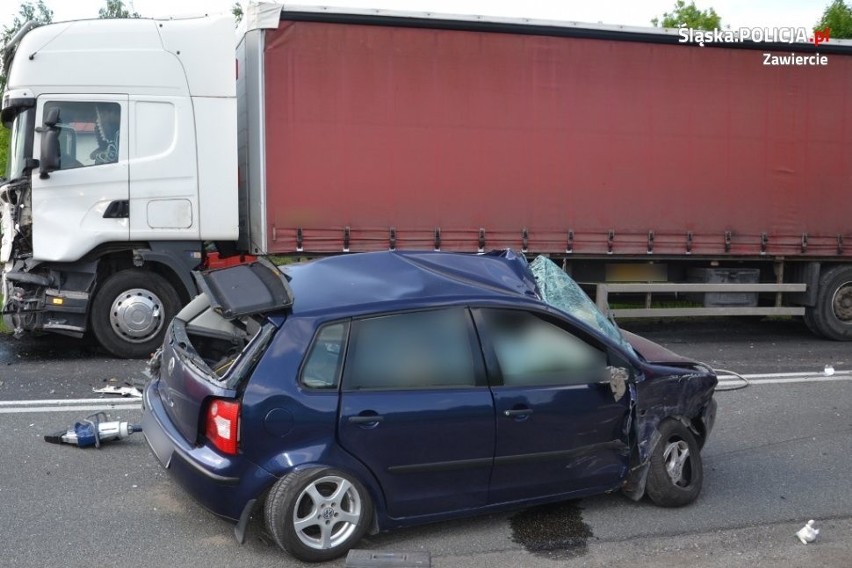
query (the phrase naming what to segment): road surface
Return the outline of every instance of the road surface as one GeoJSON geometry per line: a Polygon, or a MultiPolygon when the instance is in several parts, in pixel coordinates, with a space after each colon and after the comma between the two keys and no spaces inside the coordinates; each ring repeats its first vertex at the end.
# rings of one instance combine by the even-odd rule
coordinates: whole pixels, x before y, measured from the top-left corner
{"type": "MultiPolygon", "coordinates": [[[[849,481],[852,457],[852,345],[814,339],[798,321],[708,320],[695,322],[644,322],[624,326],[707,364],[752,375],[751,387],[717,393],[719,408],[716,428],[704,450],[705,477],[702,495],[694,505],[676,510],[658,508],[646,500],[635,504],[617,493],[558,505],[403,530],[366,538],[360,547],[391,551],[430,551],[436,567],[599,566],[849,566],[852,562],[852,492],[849,481]],[[818,544],[803,546],[792,534],[813,517],[821,531],[818,544]],[[825,376],[825,365],[835,368],[835,375],[825,376]]],[[[258,521],[252,521],[245,546],[235,544],[231,526],[203,510],[177,488],[151,455],[141,434],[96,450],[46,444],[41,438],[108,404],[120,405],[109,412],[115,419],[139,420],[138,403],[92,394],[93,387],[143,381],[143,362],[109,359],[76,341],[51,336],[19,342],[0,336],[0,503],[1,565],[22,567],[159,566],[287,567],[300,565],[274,548],[258,521]]],[[[723,386],[732,388],[739,383],[731,378],[723,386]]]]}

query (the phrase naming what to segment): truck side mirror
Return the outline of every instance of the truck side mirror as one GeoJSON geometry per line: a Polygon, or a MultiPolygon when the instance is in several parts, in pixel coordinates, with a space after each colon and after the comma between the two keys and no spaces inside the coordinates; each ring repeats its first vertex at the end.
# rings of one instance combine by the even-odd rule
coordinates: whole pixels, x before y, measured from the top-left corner
{"type": "Polygon", "coordinates": [[[49,178],[49,173],[56,170],[60,169],[61,162],[61,158],[59,142],[59,133],[60,129],[57,126],[60,120],[60,110],[57,106],[48,111],[47,117],[44,120],[44,125],[37,130],[42,134],[40,151],[39,168],[40,178],[43,179],[49,178]]]}

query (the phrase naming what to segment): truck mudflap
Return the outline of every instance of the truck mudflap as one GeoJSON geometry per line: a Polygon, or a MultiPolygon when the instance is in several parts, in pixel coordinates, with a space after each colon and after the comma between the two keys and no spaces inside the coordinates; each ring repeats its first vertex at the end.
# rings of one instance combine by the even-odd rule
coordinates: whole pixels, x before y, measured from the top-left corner
{"type": "Polygon", "coordinates": [[[700,364],[692,364],[695,374],[681,374],[655,377],[649,380],[643,380],[629,385],[633,409],[631,415],[635,445],[631,458],[630,471],[622,486],[622,492],[634,501],[641,499],[644,494],[651,457],[660,440],[659,426],[664,420],[675,419],[680,421],[695,434],[698,442],[702,446],[714,426],[717,405],[712,396],[718,379],[712,369],[700,364]]]}

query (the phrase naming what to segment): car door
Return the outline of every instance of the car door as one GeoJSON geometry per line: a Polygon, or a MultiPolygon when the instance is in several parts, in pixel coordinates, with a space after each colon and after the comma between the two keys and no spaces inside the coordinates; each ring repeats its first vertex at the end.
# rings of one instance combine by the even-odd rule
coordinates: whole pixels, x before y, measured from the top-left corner
{"type": "Polygon", "coordinates": [[[620,483],[628,466],[627,423],[630,396],[626,394],[616,401],[609,384],[608,353],[606,348],[589,335],[571,327],[567,322],[549,315],[522,310],[474,309],[476,325],[482,340],[495,405],[496,441],[494,468],[490,485],[489,502],[496,503],[580,492],[612,489],[620,483]]]}
{"type": "Polygon", "coordinates": [[[353,321],[342,384],[338,431],[341,445],[365,464],[379,481],[387,503],[388,514],[395,518],[417,516],[479,507],[486,503],[494,446],[494,411],[492,397],[484,376],[484,366],[468,309],[458,308],[402,313],[353,321]]]}
{"type": "MultiPolygon", "coordinates": [[[[129,195],[127,107],[129,97],[118,95],[44,95],[38,99],[36,124],[41,126],[51,109],[59,110],[60,168],[44,177],[32,175],[33,257],[42,260],[71,261],[79,258],[103,242],[126,242],[129,238],[127,207],[129,195]]],[[[34,142],[34,156],[40,156],[41,133],[37,133],[34,142]]]]}

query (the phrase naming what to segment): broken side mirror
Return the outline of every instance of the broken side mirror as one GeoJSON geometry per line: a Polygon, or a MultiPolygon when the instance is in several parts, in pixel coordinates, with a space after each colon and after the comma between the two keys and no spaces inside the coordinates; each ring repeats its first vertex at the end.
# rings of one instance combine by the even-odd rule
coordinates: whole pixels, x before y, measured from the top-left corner
{"type": "Polygon", "coordinates": [[[39,171],[41,179],[49,178],[49,173],[56,170],[60,169],[61,163],[61,158],[59,140],[59,127],[57,126],[60,120],[60,110],[57,106],[49,110],[42,126],[36,130],[42,134],[39,163],[39,171]]]}
{"type": "Polygon", "coordinates": [[[635,371],[630,363],[624,359],[621,355],[610,349],[608,356],[607,376],[605,382],[609,383],[615,401],[621,400],[627,390],[627,383],[632,382],[635,378],[635,371]]]}

